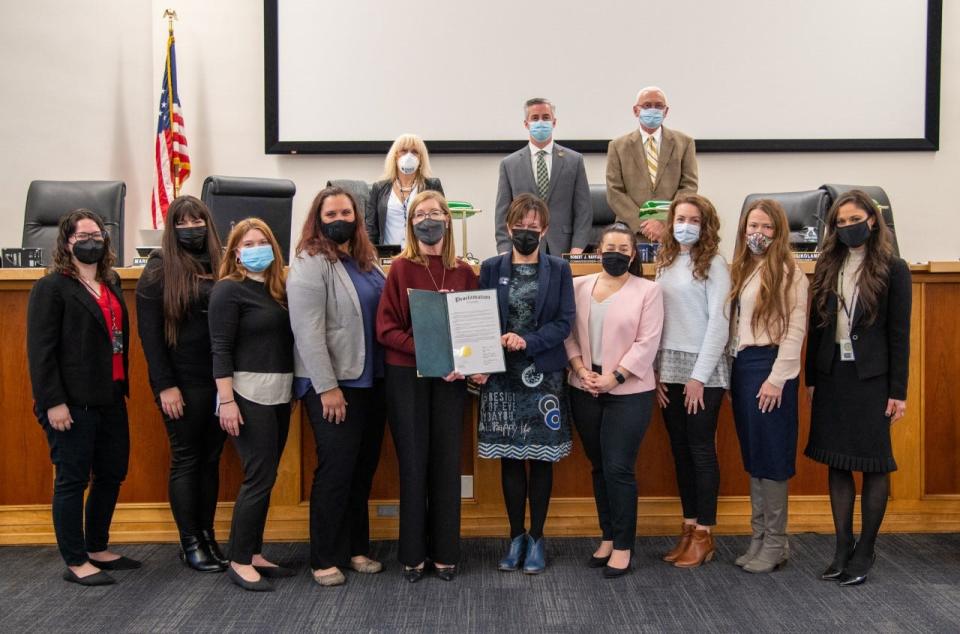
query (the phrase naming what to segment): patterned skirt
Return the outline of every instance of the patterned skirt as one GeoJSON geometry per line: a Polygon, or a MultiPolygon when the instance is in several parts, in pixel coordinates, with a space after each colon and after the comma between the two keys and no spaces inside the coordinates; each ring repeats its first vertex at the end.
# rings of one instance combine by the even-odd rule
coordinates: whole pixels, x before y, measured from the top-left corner
{"type": "Polygon", "coordinates": [[[571,453],[572,443],[569,408],[564,370],[544,373],[538,371],[523,352],[507,354],[506,372],[491,375],[481,390],[478,430],[478,455],[483,458],[531,459],[555,462],[571,453]]]}

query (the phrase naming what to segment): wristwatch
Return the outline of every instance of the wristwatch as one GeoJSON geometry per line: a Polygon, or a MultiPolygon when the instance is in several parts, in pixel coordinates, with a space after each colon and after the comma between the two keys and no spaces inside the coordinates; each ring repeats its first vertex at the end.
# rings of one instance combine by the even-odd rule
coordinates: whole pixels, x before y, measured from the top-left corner
{"type": "Polygon", "coordinates": [[[621,374],[618,370],[614,370],[612,373],[618,384],[624,384],[626,380],[622,373],[621,374]]]}

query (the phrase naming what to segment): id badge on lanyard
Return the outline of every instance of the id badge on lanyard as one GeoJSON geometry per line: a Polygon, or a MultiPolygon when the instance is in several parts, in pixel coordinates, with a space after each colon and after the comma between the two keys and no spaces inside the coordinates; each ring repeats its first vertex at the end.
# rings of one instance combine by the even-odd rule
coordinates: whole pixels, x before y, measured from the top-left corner
{"type": "Polygon", "coordinates": [[[847,333],[841,335],[839,344],[841,361],[846,362],[855,361],[855,354],[851,339],[852,319],[854,315],[858,294],[857,290],[855,290],[852,299],[850,308],[848,308],[845,299],[843,289],[843,274],[841,269],[839,284],[840,290],[838,300],[839,306],[847,318],[847,333]]]}

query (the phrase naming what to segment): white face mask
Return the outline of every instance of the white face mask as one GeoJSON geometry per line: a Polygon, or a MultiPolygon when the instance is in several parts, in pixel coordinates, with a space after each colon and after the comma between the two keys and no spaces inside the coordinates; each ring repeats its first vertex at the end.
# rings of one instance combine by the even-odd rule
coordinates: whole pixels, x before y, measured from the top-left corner
{"type": "Polygon", "coordinates": [[[400,156],[397,160],[397,166],[400,172],[406,175],[412,174],[416,172],[420,163],[419,159],[415,154],[407,152],[400,156]]]}

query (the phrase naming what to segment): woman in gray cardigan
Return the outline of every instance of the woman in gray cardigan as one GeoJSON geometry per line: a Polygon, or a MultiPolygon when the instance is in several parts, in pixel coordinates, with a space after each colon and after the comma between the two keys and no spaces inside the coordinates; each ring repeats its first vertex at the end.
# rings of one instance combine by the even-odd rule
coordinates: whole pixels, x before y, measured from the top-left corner
{"type": "Polygon", "coordinates": [[[295,340],[295,396],[301,398],[314,431],[318,463],[314,475],[310,504],[311,565],[315,581],[324,587],[343,584],[346,580],[340,568],[348,567],[359,573],[378,573],[383,564],[369,558],[369,538],[368,499],[381,448],[385,421],[385,401],[383,379],[383,354],[374,334],[375,316],[385,279],[352,195],[339,187],[327,187],[317,194],[306,219],[287,278],[287,288],[290,318],[295,340]]]}

